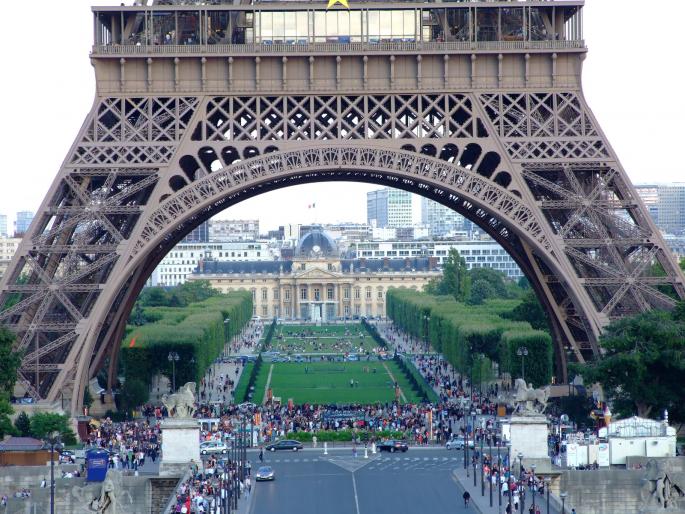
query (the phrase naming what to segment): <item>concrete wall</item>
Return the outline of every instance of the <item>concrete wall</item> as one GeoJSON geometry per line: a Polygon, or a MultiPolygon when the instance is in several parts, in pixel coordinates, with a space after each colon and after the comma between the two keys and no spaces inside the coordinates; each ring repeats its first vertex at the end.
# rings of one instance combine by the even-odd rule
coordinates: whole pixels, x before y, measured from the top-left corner
{"type": "Polygon", "coordinates": [[[638,514],[641,501],[640,494],[645,474],[645,470],[626,470],[600,469],[586,471],[570,470],[563,473],[560,479],[560,490],[569,492],[566,501],[567,513],[572,508],[576,508],[577,512],[584,514],[607,514],[611,513],[632,514],[638,514]]]}
{"type": "MultiPolygon", "coordinates": [[[[17,467],[0,469],[0,494],[6,494],[10,497],[7,510],[1,514],[47,514],[50,510],[50,487],[42,489],[38,486],[44,475],[49,482],[49,468],[39,467],[17,467]],[[14,492],[23,488],[31,488],[32,498],[22,499],[12,497],[14,492]]],[[[123,476],[121,486],[117,491],[117,498],[122,504],[119,512],[127,514],[158,514],[167,503],[180,477],[167,477],[123,476]]],[[[80,514],[93,513],[86,508],[89,502],[100,496],[102,483],[86,484],[85,478],[60,479],[56,480],[55,497],[55,512],[62,514],[80,514]]]]}

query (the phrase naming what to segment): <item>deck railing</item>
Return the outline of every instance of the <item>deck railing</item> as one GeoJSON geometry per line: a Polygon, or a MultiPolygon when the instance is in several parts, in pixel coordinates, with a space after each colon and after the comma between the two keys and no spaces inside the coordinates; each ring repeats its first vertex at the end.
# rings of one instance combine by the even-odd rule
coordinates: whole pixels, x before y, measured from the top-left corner
{"type": "Polygon", "coordinates": [[[92,55],[139,55],[162,54],[170,55],[187,54],[207,54],[228,55],[251,54],[301,54],[324,53],[395,52],[431,52],[452,51],[463,52],[486,51],[535,50],[568,50],[585,48],[585,40],[547,40],[543,41],[492,41],[470,42],[451,41],[445,42],[408,42],[346,43],[240,44],[165,45],[94,45],[92,55]]]}

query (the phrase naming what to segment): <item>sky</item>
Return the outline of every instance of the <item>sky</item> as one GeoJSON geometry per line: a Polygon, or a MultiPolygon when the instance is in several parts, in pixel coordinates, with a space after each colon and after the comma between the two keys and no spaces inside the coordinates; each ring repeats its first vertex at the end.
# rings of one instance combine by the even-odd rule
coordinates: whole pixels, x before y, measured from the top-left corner
{"type": "MultiPolygon", "coordinates": [[[[2,148],[0,164],[0,214],[8,214],[11,221],[18,210],[37,211],[93,103],[95,90],[93,72],[88,56],[93,34],[90,5],[119,5],[120,1],[76,0],[33,0],[29,2],[6,2],[3,6],[3,29],[0,33],[0,61],[3,66],[0,88],[4,100],[0,109],[0,144],[2,148]]],[[[648,2],[633,0],[587,0],[584,11],[585,37],[589,52],[584,64],[584,94],[629,176],[635,182],[685,182],[685,164],[676,156],[684,135],[685,103],[681,98],[685,73],[682,64],[682,21],[685,17],[685,2],[678,0],[659,2],[656,10],[648,2]]],[[[260,219],[262,231],[285,223],[366,221],[366,192],[377,187],[363,184],[328,183],[303,185],[262,195],[228,209],[218,216],[225,219],[260,219]],[[314,202],[316,209],[307,208],[314,202]]]]}

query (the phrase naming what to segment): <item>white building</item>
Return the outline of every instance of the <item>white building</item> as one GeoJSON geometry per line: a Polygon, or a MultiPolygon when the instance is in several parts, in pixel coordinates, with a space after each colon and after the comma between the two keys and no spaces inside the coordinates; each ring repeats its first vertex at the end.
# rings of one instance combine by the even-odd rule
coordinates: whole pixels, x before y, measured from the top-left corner
{"type": "Polygon", "coordinates": [[[442,265],[447,259],[450,248],[455,248],[465,260],[468,268],[489,267],[501,271],[509,277],[515,279],[519,278],[523,275],[519,267],[508,253],[498,244],[494,240],[470,241],[378,241],[351,243],[348,250],[351,256],[359,258],[381,258],[436,257],[442,265]]]}
{"type": "Polygon", "coordinates": [[[281,257],[278,249],[272,248],[265,242],[225,242],[223,243],[181,243],[175,246],[164,258],[153,272],[147,284],[151,286],[173,286],[184,283],[187,277],[194,272],[200,259],[210,259],[221,262],[260,261],[272,261],[281,257]]]}
{"type": "Polygon", "coordinates": [[[7,269],[21,241],[21,238],[16,238],[0,237],[0,277],[2,277],[7,269]]]}
{"type": "Polygon", "coordinates": [[[422,197],[421,202],[421,222],[429,227],[430,235],[434,237],[442,237],[449,234],[453,234],[464,229],[464,218],[453,210],[432,200],[422,197]]]}
{"type": "Polygon", "coordinates": [[[213,219],[209,221],[209,242],[255,241],[259,239],[259,220],[215,220],[213,219]]]}
{"type": "Polygon", "coordinates": [[[9,236],[8,229],[8,219],[7,215],[4,215],[0,214],[0,237],[5,237],[5,238],[9,236]]]}
{"type": "Polygon", "coordinates": [[[370,225],[382,228],[387,227],[391,227],[395,228],[412,226],[412,194],[406,191],[390,188],[386,188],[378,190],[367,192],[367,221],[370,225]]]}

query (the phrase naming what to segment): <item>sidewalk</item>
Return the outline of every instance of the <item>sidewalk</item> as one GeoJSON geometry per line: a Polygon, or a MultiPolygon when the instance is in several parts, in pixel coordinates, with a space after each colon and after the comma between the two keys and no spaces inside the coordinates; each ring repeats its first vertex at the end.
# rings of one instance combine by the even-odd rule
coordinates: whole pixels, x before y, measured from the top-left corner
{"type": "MultiPolygon", "coordinates": [[[[466,471],[461,464],[457,469],[453,470],[453,476],[465,490],[469,492],[471,496],[471,505],[478,514],[501,514],[505,513],[509,501],[508,496],[501,496],[501,504],[500,506],[498,488],[493,483],[492,490],[493,506],[490,508],[490,485],[486,477],[485,482],[485,493],[482,497],[480,474],[480,470],[476,467],[476,486],[474,486],[473,467],[469,466],[468,477],[466,471]]],[[[536,493],[535,498],[535,502],[539,507],[541,514],[560,514],[558,508],[555,508],[555,501],[550,501],[550,509],[547,510],[546,498],[536,493]]],[[[532,493],[527,490],[524,505],[523,513],[528,514],[530,506],[532,502],[532,493]]],[[[520,504],[517,513],[521,513],[520,504]]]]}

